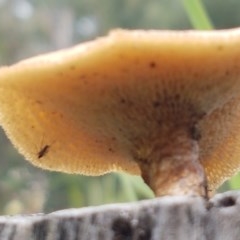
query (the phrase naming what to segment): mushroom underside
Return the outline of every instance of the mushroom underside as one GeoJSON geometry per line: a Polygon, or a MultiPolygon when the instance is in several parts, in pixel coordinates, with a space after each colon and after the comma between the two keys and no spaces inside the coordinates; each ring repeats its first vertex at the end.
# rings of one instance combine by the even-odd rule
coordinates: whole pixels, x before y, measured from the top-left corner
{"type": "Polygon", "coordinates": [[[225,37],[219,40],[216,35],[209,36],[209,42],[204,38],[198,38],[194,34],[170,35],[147,32],[148,34],[123,32],[75,48],[25,61],[12,67],[0,69],[0,122],[10,138],[22,154],[35,165],[51,170],[92,175],[97,175],[112,171],[124,171],[135,174],[141,174],[157,195],[188,194],[205,196],[208,182],[208,189],[215,190],[220,183],[239,169],[239,150],[238,145],[240,141],[238,137],[240,111],[239,110],[240,91],[239,42],[234,38],[230,45],[225,37]]]}

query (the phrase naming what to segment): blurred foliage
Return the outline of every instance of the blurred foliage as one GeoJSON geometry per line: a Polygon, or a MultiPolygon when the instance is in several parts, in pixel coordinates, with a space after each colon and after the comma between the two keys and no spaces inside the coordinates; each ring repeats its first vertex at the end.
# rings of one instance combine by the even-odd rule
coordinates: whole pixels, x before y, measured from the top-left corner
{"type": "MultiPolygon", "coordinates": [[[[204,9],[205,6],[213,23],[216,28],[226,28],[238,26],[240,22],[240,1],[236,0],[221,1],[217,0],[205,1],[201,4],[200,0],[184,0],[180,1],[172,0],[124,0],[118,1],[106,0],[0,0],[0,65],[11,64],[21,59],[52,50],[63,48],[106,34],[112,28],[145,29],[190,29],[192,25],[198,28],[211,28],[211,23],[204,9]]],[[[70,207],[77,207],[107,203],[133,201],[153,197],[152,193],[139,177],[115,173],[97,177],[90,177],[49,172],[33,167],[19,155],[6,138],[5,134],[1,130],[0,135],[0,161],[1,165],[0,172],[0,214],[30,213],[43,211],[47,212],[70,207]]],[[[221,190],[240,188],[240,175],[236,175],[233,179],[222,186],[221,190]]]]}
{"type": "Polygon", "coordinates": [[[203,30],[209,30],[213,29],[213,25],[203,4],[201,1],[202,0],[182,0],[186,11],[191,22],[193,27],[196,29],[203,30]]]}

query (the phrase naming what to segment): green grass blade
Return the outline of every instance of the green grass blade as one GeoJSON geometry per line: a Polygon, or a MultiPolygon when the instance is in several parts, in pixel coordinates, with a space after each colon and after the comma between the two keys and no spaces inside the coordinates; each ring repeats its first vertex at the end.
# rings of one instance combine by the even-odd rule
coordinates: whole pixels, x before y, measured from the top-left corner
{"type": "Polygon", "coordinates": [[[214,27],[209,17],[201,0],[182,0],[183,2],[184,7],[187,13],[189,18],[192,25],[195,29],[204,30],[209,30],[214,28],[214,27]]]}
{"type": "Polygon", "coordinates": [[[229,182],[230,188],[231,189],[240,189],[240,173],[231,178],[229,182]]]}

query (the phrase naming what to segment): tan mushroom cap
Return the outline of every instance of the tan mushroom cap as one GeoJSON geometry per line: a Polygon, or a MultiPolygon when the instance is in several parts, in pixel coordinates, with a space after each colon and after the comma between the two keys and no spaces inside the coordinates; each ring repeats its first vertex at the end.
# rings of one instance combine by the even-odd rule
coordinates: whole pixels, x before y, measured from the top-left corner
{"type": "MultiPolygon", "coordinates": [[[[29,59],[9,67],[1,67],[0,72],[0,122],[10,139],[23,155],[36,166],[51,170],[92,175],[97,175],[112,171],[124,171],[134,174],[142,174],[147,180],[145,165],[157,155],[158,164],[161,165],[160,158],[169,157],[183,137],[197,143],[196,153],[205,170],[210,188],[216,189],[225,179],[240,170],[240,29],[215,31],[132,31],[118,30],[105,37],[65,50],[29,59]]],[[[178,154],[180,154],[185,145],[180,145],[178,154]]],[[[168,179],[173,174],[172,170],[167,173],[168,179]]],[[[155,167],[149,167],[150,171],[155,171],[155,167]]]]}

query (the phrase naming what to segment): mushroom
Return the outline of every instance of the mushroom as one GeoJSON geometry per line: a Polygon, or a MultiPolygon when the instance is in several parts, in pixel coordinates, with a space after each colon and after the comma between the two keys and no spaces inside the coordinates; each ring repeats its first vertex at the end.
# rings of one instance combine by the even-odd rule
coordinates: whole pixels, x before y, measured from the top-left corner
{"type": "Polygon", "coordinates": [[[0,72],[0,122],[12,142],[23,155],[36,166],[50,170],[89,175],[98,175],[113,171],[122,171],[141,176],[157,196],[168,195],[192,195],[206,197],[209,190],[214,191],[221,183],[240,169],[240,28],[229,30],[201,31],[141,31],[115,30],[108,36],[67,49],[29,59],[8,67],[1,67],[0,72]]]}

